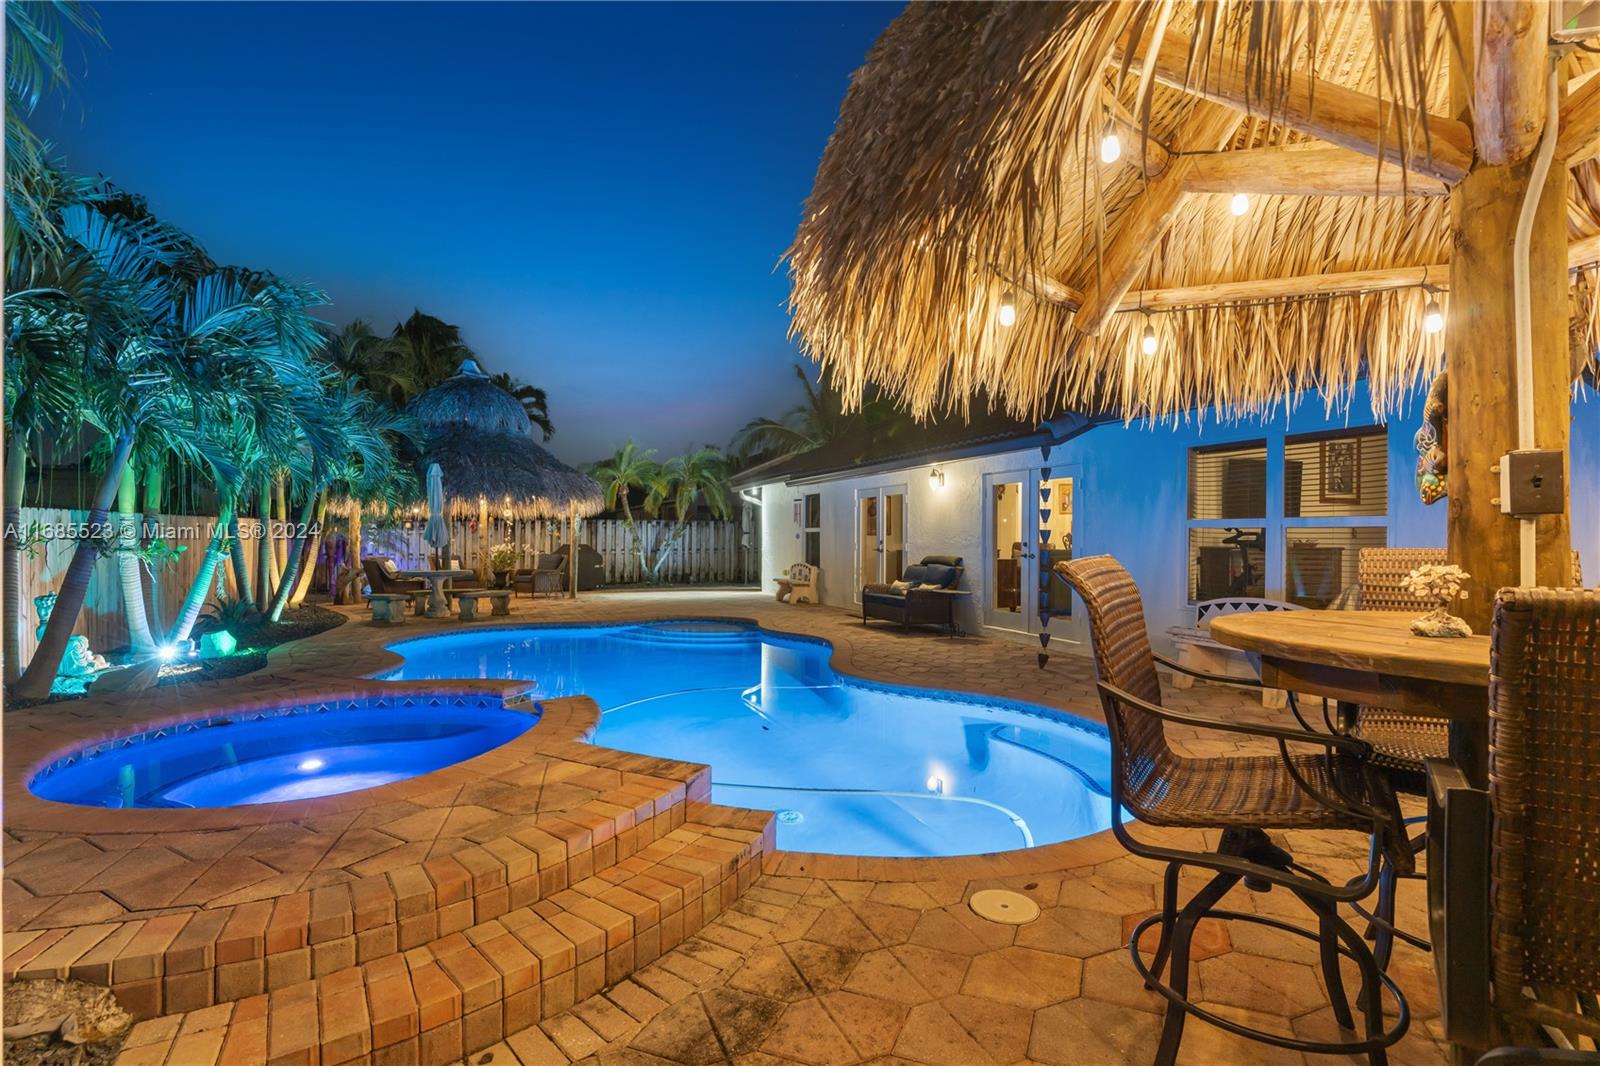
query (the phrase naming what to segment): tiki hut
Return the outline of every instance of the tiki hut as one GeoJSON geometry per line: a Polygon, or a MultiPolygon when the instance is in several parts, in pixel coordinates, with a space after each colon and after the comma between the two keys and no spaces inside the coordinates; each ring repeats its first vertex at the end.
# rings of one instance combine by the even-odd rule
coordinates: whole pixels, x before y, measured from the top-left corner
{"type": "Polygon", "coordinates": [[[577,518],[597,513],[604,505],[600,488],[590,477],[556,459],[535,440],[533,427],[520,403],[494,384],[470,358],[455,375],[415,398],[405,411],[424,427],[424,451],[417,468],[420,472],[437,463],[442,473],[447,513],[451,518],[477,519],[486,526],[490,512],[513,519],[565,518],[575,525],[577,518]]]}
{"type": "Polygon", "coordinates": [[[983,391],[1017,417],[1045,417],[1061,409],[1120,411],[1126,419],[1183,419],[1202,406],[1236,414],[1267,414],[1308,393],[1337,409],[1363,377],[1380,419],[1449,365],[1453,557],[1494,587],[1534,576],[1518,566],[1518,537],[1536,538],[1540,582],[1557,584],[1566,567],[1566,515],[1542,517],[1519,533],[1481,484],[1505,451],[1567,448],[1568,389],[1594,365],[1600,237],[1600,80],[1595,56],[1562,42],[1582,34],[1553,24],[1544,3],[1434,4],[1333,0],[1297,4],[1087,0],[1072,4],[912,4],[885,32],[853,79],[788,256],[793,333],[851,401],[873,382],[923,417],[964,407],[983,391]],[[1519,321],[1526,322],[1519,390],[1517,364],[1519,321]],[[1525,205],[1527,238],[1515,241],[1525,205]]]}

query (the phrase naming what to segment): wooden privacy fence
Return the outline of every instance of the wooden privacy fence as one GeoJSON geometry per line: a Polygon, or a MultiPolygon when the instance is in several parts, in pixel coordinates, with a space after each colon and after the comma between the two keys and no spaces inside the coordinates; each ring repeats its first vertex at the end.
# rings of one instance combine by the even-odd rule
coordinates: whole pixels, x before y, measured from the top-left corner
{"type": "MultiPolygon", "coordinates": [[[[23,661],[30,659],[37,644],[35,634],[38,620],[33,597],[57,591],[79,542],[88,514],[79,510],[24,508],[21,513],[22,531],[37,527],[43,536],[22,557],[22,573],[19,590],[23,598],[21,636],[23,661]]],[[[200,568],[215,524],[210,516],[160,515],[162,537],[172,546],[186,549],[173,561],[151,567],[146,574],[147,607],[153,633],[159,637],[170,629],[200,568]]],[[[101,651],[129,644],[117,559],[103,554],[96,562],[83,607],[73,632],[88,636],[91,649],[101,651]]],[[[241,519],[240,540],[253,576],[259,543],[259,522],[241,519]]],[[[220,566],[210,598],[214,600],[219,590],[230,598],[237,595],[230,566],[220,566]]],[[[141,515],[123,516],[113,513],[106,522],[114,525],[125,519],[141,522],[141,515]]]]}
{"type": "MultiPolygon", "coordinates": [[[[670,584],[749,584],[759,579],[759,565],[750,518],[691,523],[662,566],[659,579],[670,584]]],[[[79,510],[24,508],[20,516],[24,532],[36,525],[45,535],[22,558],[22,653],[24,662],[33,655],[37,622],[34,597],[58,590],[77,545],[88,513],[79,510]]],[[[203,561],[215,520],[208,516],[160,515],[163,537],[174,547],[186,548],[175,561],[153,566],[146,575],[147,610],[157,637],[169,630],[203,561]]],[[[517,546],[521,565],[529,565],[534,554],[551,551],[565,541],[564,523],[558,520],[492,521],[486,537],[472,521],[453,522],[451,548],[465,566],[475,567],[486,545],[509,541],[517,546]]],[[[104,554],[97,560],[75,632],[86,635],[93,650],[123,647],[129,642],[116,558],[104,554]]],[[[605,560],[606,584],[629,584],[644,581],[629,530],[621,520],[584,520],[580,526],[580,541],[597,549],[605,560]]],[[[393,556],[402,567],[427,565],[430,548],[422,539],[422,522],[385,527],[368,522],[362,529],[364,554],[393,556]]],[[[260,524],[252,519],[240,519],[240,539],[252,577],[256,572],[260,524]]],[[[218,566],[210,598],[237,596],[231,565],[218,566]]],[[[664,542],[671,529],[671,522],[647,521],[636,525],[649,544],[664,542]]],[[[326,575],[318,572],[311,587],[319,592],[327,589],[326,575]]],[[[124,517],[112,513],[107,523],[119,523],[124,517]]],[[[127,516],[137,523],[143,516],[127,516]]]]}
{"type": "MultiPolygon", "coordinates": [[[[730,521],[693,521],[668,551],[659,571],[659,580],[669,584],[749,584],[759,580],[758,540],[749,516],[730,521]]],[[[492,518],[485,534],[476,521],[456,520],[451,523],[451,550],[464,566],[477,568],[490,545],[508,542],[515,546],[519,566],[530,566],[535,554],[553,551],[566,541],[565,521],[557,519],[508,521],[492,518]]],[[[579,542],[597,550],[605,562],[605,584],[632,584],[645,581],[631,531],[621,519],[581,520],[579,542]]],[[[363,552],[393,557],[401,567],[426,565],[432,550],[422,537],[424,522],[417,520],[406,525],[377,526],[369,522],[363,526],[363,552]]],[[[649,548],[666,543],[672,532],[673,522],[650,520],[635,523],[635,529],[649,548]]]]}

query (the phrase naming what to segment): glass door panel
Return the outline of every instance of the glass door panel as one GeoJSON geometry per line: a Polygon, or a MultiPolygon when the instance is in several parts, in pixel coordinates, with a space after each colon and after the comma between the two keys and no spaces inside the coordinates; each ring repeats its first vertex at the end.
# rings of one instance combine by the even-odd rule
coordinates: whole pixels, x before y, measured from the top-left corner
{"type": "Polygon", "coordinates": [[[1026,630],[1027,587],[1024,574],[1027,534],[1028,503],[1025,490],[1029,482],[1021,473],[988,474],[985,478],[985,589],[984,620],[986,624],[1006,629],[1026,630]]]}
{"type": "Polygon", "coordinates": [[[858,601],[860,590],[864,585],[881,582],[878,547],[879,539],[879,517],[878,496],[876,490],[860,490],[857,495],[857,520],[856,543],[857,577],[855,584],[858,601]]]}
{"type": "Polygon", "coordinates": [[[905,497],[903,492],[886,492],[880,496],[878,511],[881,518],[881,542],[882,546],[880,580],[886,582],[899,579],[904,572],[906,565],[905,546],[905,497]]]}
{"type": "Polygon", "coordinates": [[[857,602],[861,587],[867,584],[887,583],[900,579],[907,563],[906,490],[904,484],[857,490],[856,560],[857,564],[857,602]]]}

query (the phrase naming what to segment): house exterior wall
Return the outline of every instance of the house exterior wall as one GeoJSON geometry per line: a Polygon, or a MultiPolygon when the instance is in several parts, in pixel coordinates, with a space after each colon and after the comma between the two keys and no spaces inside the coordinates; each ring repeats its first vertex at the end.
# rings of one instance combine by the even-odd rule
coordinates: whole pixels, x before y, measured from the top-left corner
{"type": "MultiPolygon", "coordinates": [[[[1312,402],[1278,418],[1222,423],[1198,420],[1178,427],[1102,426],[1053,449],[1048,464],[1056,475],[1074,476],[1074,555],[1113,554],[1126,565],[1141,587],[1149,629],[1157,647],[1170,649],[1167,628],[1193,624],[1193,607],[1188,598],[1187,542],[1188,454],[1191,447],[1265,439],[1268,443],[1268,500],[1282,500],[1284,436],[1372,425],[1363,392],[1351,403],[1351,418],[1326,414],[1312,402]]],[[[912,563],[929,554],[961,554],[967,563],[962,585],[974,594],[960,602],[958,617],[962,630],[1032,641],[1034,637],[983,628],[980,607],[989,591],[984,555],[984,475],[1040,464],[1037,447],[858,476],[839,475],[811,484],[762,486],[761,529],[762,586],[771,590],[773,578],[803,556],[802,530],[795,518],[798,503],[807,492],[821,495],[821,599],[830,605],[852,609],[858,602],[855,537],[857,492],[884,484],[907,487],[906,558],[912,563]],[[935,464],[944,474],[944,488],[931,486],[928,473],[935,464]]],[[[1387,525],[1387,542],[1394,546],[1443,546],[1446,542],[1446,504],[1422,505],[1414,488],[1415,453],[1412,440],[1422,407],[1419,396],[1392,420],[1387,431],[1388,515],[1370,520],[1387,525]]],[[[1581,551],[1589,585],[1600,579],[1600,399],[1590,394],[1574,402],[1572,469],[1573,545],[1581,551]]],[[[1050,650],[1086,652],[1087,631],[1080,616],[1053,621],[1051,635],[1080,643],[1076,648],[1055,639],[1050,650]]],[[[1269,551],[1265,595],[1283,598],[1283,562],[1278,550],[1269,551]]]]}

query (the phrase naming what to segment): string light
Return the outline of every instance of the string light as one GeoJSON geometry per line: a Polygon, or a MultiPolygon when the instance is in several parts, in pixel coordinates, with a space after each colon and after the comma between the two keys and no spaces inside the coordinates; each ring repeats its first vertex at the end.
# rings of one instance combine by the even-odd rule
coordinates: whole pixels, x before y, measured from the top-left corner
{"type": "Polygon", "coordinates": [[[1100,143],[1100,158],[1102,163],[1108,165],[1116,163],[1120,159],[1122,148],[1120,138],[1114,126],[1109,125],[1100,143]]]}
{"type": "Polygon", "coordinates": [[[1141,339],[1141,349],[1144,355],[1149,356],[1155,355],[1159,348],[1159,340],[1148,315],[1141,339]]]}
{"type": "Polygon", "coordinates": [[[1250,209],[1250,199],[1248,195],[1243,193],[1235,193],[1230,202],[1230,209],[1232,214],[1237,217],[1241,217],[1247,214],[1250,209]]]}
{"type": "Polygon", "coordinates": [[[1011,327],[1016,319],[1016,309],[1013,294],[1008,290],[1003,296],[998,311],[998,324],[1003,327],[1011,327]]]}
{"type": "Polygon", "coordinates": [[[1430,295],[1426,305],[1422,324],[1425,332],[1431,334],[1439,333],[1444,329],[1445,321],[1441,308],[1437,300],[1430,295]]]}

